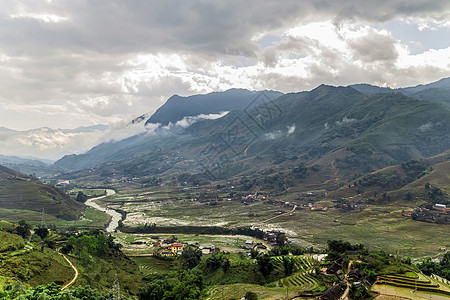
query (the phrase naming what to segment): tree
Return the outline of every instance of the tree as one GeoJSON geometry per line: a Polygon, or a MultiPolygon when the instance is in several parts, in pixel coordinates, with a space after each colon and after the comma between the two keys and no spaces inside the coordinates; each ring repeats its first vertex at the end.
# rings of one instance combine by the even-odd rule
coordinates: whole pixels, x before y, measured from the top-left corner
{"type": "Polygon", "coordinates": [[[222,268],[225,274],[227,272],[231,265],[230,260],[227,258],[225,258],[222,264],[222,268]]]}
{"type": "Polygon", "coordinates": [[[168,291],[172,290],[172,286],[169,284],[167,280],[160,278],[161,279],[157,279],[150,282],[144,287],[139,288],[137,295],[139,300],[160,300],[164,298],[164,295],[166,291],[168,291]]]}
{"type": "Polygon", "coordinates": [[[224,260],[223,255],[221,254],[214,253],[212,256],[206,259],[206,266],[212,271],[213,271],[219,268],[223,264],[224,260]]]}
{"type": "Polygon", "coordinates": [[[258,295],[255,293],[251,291],[247,291],[249,292],[246,292],[245,297],[244,295],[245,300],[258,300],[258,295]]]}
{"type": "Polygon", "coordinates": [[[44,240],[49,234],[49,232],[48,228],[44,227],[37,227],[36,229],[35,227],[34,233],[40,237],[40,238],[44,240]]]}
{"type": "Polygon", "coordinates": [[[15,228],[13,232],[18,235],[23,236],[21,237],[25,239],[27,238],[31,235],[30,228],[31,230],[31,225],[26,222],[26,221],[22,219],[18,222],[18,226],[15,228]]]}
{"type": "Polygon", "coordinates": [[[46,238],[42,241],[42,245],[51,249],[55,249],[55,245],[56,245],[55,241],[53,239],[46,237],[48,238],[46,238]]]}
{"type": "Polygon", "coordinates": [[[87,195],[86,195],[81,191],[79,191],[76,198],[76,201],[79,202],[83,203],[87,201],[88,198],[87,195]]]}
{"type": "Polygon", "coordinates": [[[283,256],[283,263],[284,273],[286,277],[291,275],[293,271],[295,263],[293,259],[285,256],[283,256]]]}
{"type": "Polygon", "coordinates": [[[201,250],[195,248],[191,246],[186,246],[183,250],[183,252],[181,256],[183,260],[183,264],[186,268],[191,269],[198,265],[201,259],[202,254],[201,250]]]}
{"type": "Polygon", "coordinates": [[[201,274],[198,270],[187,270],[189,271],[184,271],[180,273],[180,277],[178,283],[174,285],[173,289],[164,293],[164,298],[162,299],[169,300],[191,300],[198,299],[203,288],[203,278],[201,274]]]}
{"type": "Polygon", "coordinates": [[[440,265],[441,263],[441,266],[445,267],[450,268],[450,251],[449,251],[447,252],[446,252],[441,260],[440,265]]]}
{"type": "Polygon", "coordinates": [[[261,255],[256,258],[259,271],[265,276],[269,274],[274,270],[274,266],[272,261],[270,257],[266,254],[267,255],[261,255]]]}
{"type": "Polygon", "coordinates": [[[281,246],[285,245],[285,244],[287,240],[285,233],[281,232],[278,232],[276,235],[276,241],[277,245],[281,246]]]}

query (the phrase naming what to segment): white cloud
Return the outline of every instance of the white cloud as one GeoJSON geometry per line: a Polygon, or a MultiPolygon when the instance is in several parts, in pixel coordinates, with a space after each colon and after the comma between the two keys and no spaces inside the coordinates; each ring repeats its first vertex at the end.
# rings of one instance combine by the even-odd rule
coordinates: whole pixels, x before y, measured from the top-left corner
{"type": "Polygon", "coordinates": [[[228,111],[224,112],[222,112],[218,114],[202,114],[195,116],[189,116],[185,117],[181,120],[177,121],[174,126],[179,126],[183,128],[186,128],[197,122],[201,120],[212,120],[220,118],[228,114],[228,111]]]}
{"type": "Polygon", "coordinates": [[[288,130],[287,135],[290,135],[295,132],[296,126],[294,123],[293,125],[292,125],[287,128],[288,130]]]}
{"type": "MultiPolygon", "coordinates": [[[[433,81],[450,75],[450,48],[431,49],[425,44],[422,52],[412,54],[407,43],[401,41],[384,27],[385,22],[392,20],[415,23],[421,30],[449,28],[450,1],[444,0],[336,1],[327,1],[321,5],[312,0],[287,0],[282,3],[262,0],[236,1],[206,1],[197,0],[185,2],[175,0],[134,2],[98,1],[24,1],[4,0],[0,9],[0,108],[0,126],[22,129],[45,126],[56,128],[73,128],[81,125],[104,124],[129,119],[133,116],[155,111],[172,94],[189,95],[233,88],[270,89],[288,92],[310,89],[322,83],[344,85],[361,82],[397,87],[433,81]],[[264,44],[264,38],[275,37],[264,44]]],[[[448,39],[448,31],[442,31],[442,40],[448,39]]]]}

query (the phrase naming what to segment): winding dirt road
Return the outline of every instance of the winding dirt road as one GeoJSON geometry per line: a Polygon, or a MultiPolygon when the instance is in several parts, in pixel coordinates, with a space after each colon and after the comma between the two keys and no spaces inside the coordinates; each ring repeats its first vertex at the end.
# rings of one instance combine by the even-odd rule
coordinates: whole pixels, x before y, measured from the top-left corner
{"type": "Polygon", "coordinates": [[[63,290],[67,288],[73,284],[76,280],[78,277],[79,273],[77,269],[67,257],[67,256],[61,253],[58,253],[63,256],[68,263],[69,263],[73,270],[74,270],[75,274],[72,280],[61,288],[61,290],[63,290]]]}

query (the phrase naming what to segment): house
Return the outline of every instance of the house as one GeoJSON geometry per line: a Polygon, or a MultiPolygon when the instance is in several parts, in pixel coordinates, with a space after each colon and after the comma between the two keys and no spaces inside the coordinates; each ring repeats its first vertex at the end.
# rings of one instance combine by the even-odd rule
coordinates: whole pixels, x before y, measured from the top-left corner
{"type": "Polygon", "coordinates": [[[343,294],[345,290],[344,289],[341,285],[334,285],[326,290],[323,295],[319,297],[319,299],[326,300],[335,300],[340,299],[341,295],[343,294]]]}
{"type": "Polygon", "coordinates": [[[264,245],[259,243],[259,244],[256,245],[256,248],[259,249],[266,249],[268,248],[264,245]]]}
{"type": "Polygon", "coordinates": [[[211,253],[220,251],[220,249],[215,247],[215,246],[211,244],[211,245],[200,246],[200,248],[202,252],[202,254],[206,255],[211,254],[211,253]]]}
{"type": "Polygon", "coordinates": [[[245,244],[249,245],[253,245],[253,240],[246,240],[245,244]]]}
{"type": "Polygon", "coordinates": [[[354,282],[360,281],[362,279],[362,275],[358,268],[354,269],[352,269],[348,274],[347,276],[349,281],[354,282]]]}
{"type": "Polygon", "coordinates": [[[311,207],[311,210],[314,211],[327,211],[328,209],[328,207],[313,207],[315,206],[311,207]]]}
{"type": "Polygon", "coordinates": [[[161,254],[161,256],[174,256],[174,253],[171,251],[167,249],[165,249],[160,252],[161,254]]]}
{"type": "Polygon", "coordinates": [[[251,250],[254,248],[252,246],[248,245],[241,245],[240,248],[247,250],[251,250]]]}
{"type": "Polygon", "coordinates": [[[183,250],[183,244],[181,243],[174,243],[169,245],[168,246],[168,250],[172,252],[175,255],[181,255],[183,250]]]}
{"type": "Polygon", "coordinates": [[[340,265],[334,262],[334,263],[329,266],[326,271],[327,274],[336,274],[339,270],[340,272],[341,267],[340,265]]]}

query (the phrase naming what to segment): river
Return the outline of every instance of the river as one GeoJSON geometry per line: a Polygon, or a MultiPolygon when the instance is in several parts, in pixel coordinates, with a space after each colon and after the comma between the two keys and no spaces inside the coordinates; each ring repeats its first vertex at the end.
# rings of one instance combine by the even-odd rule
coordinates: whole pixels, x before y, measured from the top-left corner
{"type": "Polygon", "coordinates": [[[115,194],[116,192],[115,191],[110,189],[106,189],[106,195],[89,199],[85,202],[86,205],[94,208],[106,213],[107,214],[111,216],[111,220],[106,229],[106,232],[114,232],[117,227],[118,227],[118,222],[122,219],[122,215],[113,209],[107,208],[102,207],[95,202],[96,200],[104,198],[115,194]]]}

